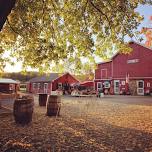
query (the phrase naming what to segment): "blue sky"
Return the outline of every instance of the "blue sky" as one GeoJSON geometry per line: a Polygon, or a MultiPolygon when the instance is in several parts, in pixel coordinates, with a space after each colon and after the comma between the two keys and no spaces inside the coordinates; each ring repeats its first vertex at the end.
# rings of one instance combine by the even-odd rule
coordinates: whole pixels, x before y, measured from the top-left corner
{"type": "Polygon", "coordinates": [[[152,5],[140,5],[136,10],[142,15],[144,16],[144,21],[140,24],[139,28],[141,29],[143,27],[152,27],[152,23],[150,23],[149,19],[151,15],[152,17],[152,5]]]}
{"type": "MultiPolygon", "coordinates": [[[[141,14],[144,18],[144,19],[138,27],[138,31],[142,31],[140,30],[144,27],[152,27],[152,20],[150,23],[150,16],[152,16],[152,5],[139,5],[136,10],[136,11],[140,13],[140,16],[141,14]]],[[[133,38],[131,39],[130,37],[126,36],[125,39],[126,43],[127,42],[131,40],[137,41],[137,39],[133,38]]],[[[143,34],[142,37],[144,40],[140,43],[144,43],[145,42],[145,38],[143,34]]]]}
{"type": "MultiPolygon", "coordinates": [[[[152,17],[152,5],[141,5],[135,10],[138,12],[145,17],[144,18],[144,19],[141,23],[139,27],[139,31],[140,29],[141,31],[142,27],[152,27],[152,20],[150,23],[149,19],[151,15],[152,17]]],[[[21,67],[21,63],[17,63],[17,65],[13,66],[12,66],[8,64],[7,65],[4,70],[8,72],[17,72],[21,71],[22,65],[21,67]]],[[[13,60],[16,61],[16,59],[13,60]]],[[[32,70],[31,68],[30,70],[32,70]]],[[[128,40],[129,42],[129,39],[128,40]]]]}

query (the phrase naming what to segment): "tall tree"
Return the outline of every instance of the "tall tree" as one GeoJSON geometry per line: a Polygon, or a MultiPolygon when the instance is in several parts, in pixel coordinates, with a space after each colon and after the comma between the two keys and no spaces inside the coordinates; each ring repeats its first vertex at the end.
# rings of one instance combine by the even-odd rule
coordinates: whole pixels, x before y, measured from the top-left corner
{"type": "Polygon", "coordinates": [[[58,63],[63,64],[65,60],[75,64],[77,68],[82,68],[81,64],[84,56],[90,63],[94,62],[94,56],[105,56],[107,51],[113,50],[113,44],[115,44],[117,48],[123,52],[127,52],[131,50],[124,44],[123,40],[126,35],[133,37],[134,35],[134,31],[138,26],[143,18],[139,13],[135,12],[135,10],[139,4],[152,4],[152,0],[133,0],[135,1],[127,0],[78,0],[40,0],[42,1],[34,0],[17,0],[16,5],[9,17],[5,26],[0,34],[0,38],[1,54],[4,53],[4,50],[11,50],[11,57],[17,57],[17,59],[22,61],[24,67],[30,66],[36,68],[45,69],[50,67],[50,64],[57,65],[58,63]]]}

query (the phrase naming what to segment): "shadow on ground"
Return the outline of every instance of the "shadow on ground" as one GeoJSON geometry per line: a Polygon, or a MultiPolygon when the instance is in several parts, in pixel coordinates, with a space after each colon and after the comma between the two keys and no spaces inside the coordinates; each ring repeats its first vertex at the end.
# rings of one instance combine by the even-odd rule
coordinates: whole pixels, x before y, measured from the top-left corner
{"type": "Polygon", "coordinates": [[[152,149],[152,134],[144,132],[139,130],[127,128],[109,124],[105,122],[102,122],[102,120],[96,121],[92,118],[83,119],[76,117],[71,118],[71,117],[64,115],[56,119],[47,117],[41,114],[37,114],[35,113],[33,118],[33,122],[27,126],[19,126],[14,123],[13,115],[0,115],[0,121],[1,119],[0,126],[0,151],[10,152],[21,151],[32,151],[36,152],[43,151],[66,152],[110,152],[150,152],[152,149]]]}

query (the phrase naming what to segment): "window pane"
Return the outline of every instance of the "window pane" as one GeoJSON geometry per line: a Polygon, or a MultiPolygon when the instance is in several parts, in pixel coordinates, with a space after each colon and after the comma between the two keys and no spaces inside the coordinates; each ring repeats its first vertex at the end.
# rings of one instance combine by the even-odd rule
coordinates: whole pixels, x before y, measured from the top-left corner
{"type": "Polygon", "coordinates": [[[102,88],[102,83],[98,83],[98,88],[102,88]]]}
{"type": "Polygon", "coordinates": [[[143,82],[139,82],[138,84],[138,88],[143,88],[143,82]]]}
{"type": "Polygon", "coordinates": [[[119,82],[116,82],[116,85],[114,86],[119,87],[119,82]]]}
{"type": "Polygon", "coordinates": [[[147,82],[147,87],[150,87],[150,82],[147,82]]]}

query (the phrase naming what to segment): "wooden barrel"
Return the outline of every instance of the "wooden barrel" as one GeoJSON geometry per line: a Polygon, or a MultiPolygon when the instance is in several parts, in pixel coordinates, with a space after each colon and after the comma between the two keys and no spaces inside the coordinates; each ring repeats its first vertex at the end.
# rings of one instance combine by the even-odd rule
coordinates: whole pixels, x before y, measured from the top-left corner
{"type": "Polygon", "coordinates": [[[47,98],[47,94],[39,94],[39,106],[46,106],[47,98]]]}
{"type": "Polygon", "coordinates": [[[19,124],[27,124],[31,122],[32,121],[32,117],[34,104],[34,99],[32,97],[26,96],[21,97],[23,98],[19,98],[14,101],[13,111],[15,122],[19,124]]]}
{"type": "Polygon", "coordinates": [[[47,107],[46,105],[47,111],[46,115],[49,116],[59,116],[60,112],[61,104],[61,97],[56,95],[50,95],[47,101],[47,107]]]}

